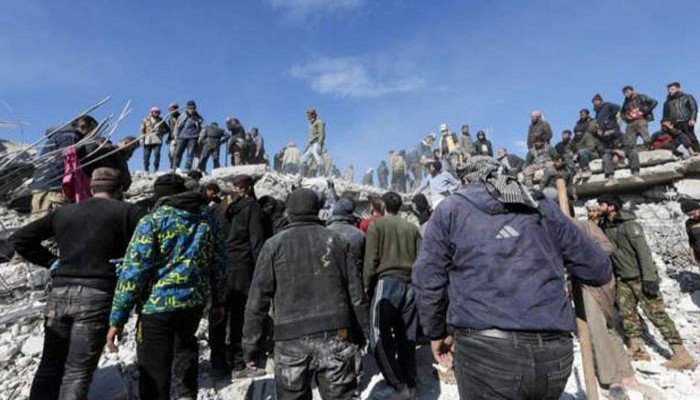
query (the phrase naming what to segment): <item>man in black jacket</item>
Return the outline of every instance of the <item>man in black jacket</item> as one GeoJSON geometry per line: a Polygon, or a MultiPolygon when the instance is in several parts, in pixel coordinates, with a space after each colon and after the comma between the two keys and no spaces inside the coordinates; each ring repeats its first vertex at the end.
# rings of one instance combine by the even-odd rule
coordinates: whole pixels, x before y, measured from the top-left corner
{"type": "Polygon", "coordinates": [[[122,258],[136,225],[145,212],[136,205],[119,201],[122,196],[120,171],[113,169],[101,168],[94,171],[91,183],[95,198],[79,203],[65,206],[26,226],[13,235],[10,240],[18,253],[32,263],[51,269],[52,281],[46,307],[44,348],[41,361],[32,384],[30,399],[85,399],[96,367],[105,342],[113,294],[117,280],[116,267],[112,260],[122,258]],[[60,252],[59,258],[41,245],[41,241],[54,237],[60,252]]]}
{"type": "Polygon", "coordinates": [[[276,393],[278,400],[297,399],[312,399],[311,381],[316,380],[322,399],[353,399],[359,396],[354,362],[357,349],[347,340],[348,329],[356,323],[363,327],[366,323],[365,304],[359,271],[350,259],[348,242],[339,234],[324,227],[317,216],[320,209],[320,200],[311,189],[298,189],[289,195],[286,208],[291,222],[286,229],[269,240],[263,247],[257,263],[246,307],[243,345],[250,368],[255,367],[255,361],[264,349],[265,333],[264,324],[271,302],[275,306],[274,325],[274,350],[276,393]]]}
{"type": "Polygon", "coordinates": [[[622,91],[625,97],[621,110],[622,119],[626,122],[625,140],[631,146],[635,145],[638,136],[641,136],[646,146],[650,143],[650,139],[648,127],[648,122],[653,120],[653,109],[657,106],[658,102],[654,99],[646,95],[635,92],[633,87],[628,85],[623,88],[622,91]]]}
{"type": "Polygon", "coordinates": [[[611,102],[605,102],[601,94],[597,94],[591,99],[596,113],[595,118],[598,124],[598,128],[603,130],[603,132],[612,131],[619,131],[620,127],[617,119],[617,115],[620,110],[620,106],[611,102]]]}
{"type": "Polygon", "coordinates": [[[213,378],[224,378],[228,373],[231,367],[234,371],[234,377],[239,378],[257,374],[246,368],[243,358],[241,343],[244,310],[256,262],[265,240],[265,229],[263,212],[256,200],[253,188],[253,179],[248,175],[238,175],[233,178],[233,186],[235,199],[228,207],[224,215],[230,224],[226,242],[227,262],[227,281],[228,291],[225,318],[225,322],[209,328],[209,333],[211,352],[211,374],[213,378]],[[229,344],[226,346],[226,334],[227,324],[229,332],[229,344]]]}
{"type": "Polygon", "coordinates": [[[663,113],[663,119],[672,121],[676,127],[690,137],[692,144],[693,151],[700,152],[700,145],[694,131],[696,123],[698,111],[697,103],[695,99],[692,95],[682,92],[680,83],[674,82],[667,85],[668,93],[668,97],[664,104],[663,113]]]}

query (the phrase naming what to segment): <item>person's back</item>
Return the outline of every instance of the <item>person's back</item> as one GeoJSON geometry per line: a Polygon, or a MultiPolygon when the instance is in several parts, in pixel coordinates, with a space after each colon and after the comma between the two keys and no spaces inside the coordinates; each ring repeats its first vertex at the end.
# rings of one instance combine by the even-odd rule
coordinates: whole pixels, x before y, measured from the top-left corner
{"type": "Polygon", "coordinates": [[[435,210],[426,229],[420,253],[413,270],[413,284],[416,291],[421,324],[426,335],[431,339],[434,356],[444,367],[451,368],[452,340],[448,325],[456,338],[454,349],[454,364],[460,397],[467,398],[478,395],[514,399],[558,399],[571,371],[573,352],[570,334],[574,329],[574,315],[565,291],[565,268],[582,281],[596,285],[610,281],[611,267],[606,254],[561,213],[555,204],[545,199],[534,199],[528,190],[514,179],[497,174],[498,165],[484,161],[467,167],[464,175],[471,183],[446,200],[435,210]],[[519,379],[502,383],[503,376],[513,376],[519,379]],[[486,368],[492,373],[483,374],[486,368]]]}
{"type": "Polygon", "coordinates": [[[373,259],[376,266],[376,271],[370,273],[365,269],[366,286],[370,284],[369,280],[376,274],[380,276],[387,274],[398,277],[406,281],[410,281],[411,268],[417,256],[420,239],[419,229],[413,224],[396,215],[387,215],[375,221],[370,226],[368,230],[368,237],[380,237],[378,247],[367,247],[367,254],[374,253],[373,259]]]}

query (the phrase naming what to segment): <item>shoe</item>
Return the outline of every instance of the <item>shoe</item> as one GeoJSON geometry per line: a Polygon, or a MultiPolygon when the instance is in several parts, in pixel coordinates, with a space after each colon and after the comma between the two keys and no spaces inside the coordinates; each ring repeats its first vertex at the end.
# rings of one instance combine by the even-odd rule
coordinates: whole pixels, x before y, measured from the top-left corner
{"type": "Polygon", "coordinates": [[[632,181],[635,182],[644,182],[644,181],[641,177],[639,172],[632,174],[632,181]]]}
{"type": "Polygon", "coordinates": [[[696,368],[697,364],[693,358],[682,344],[677,345],[672,345],[671,347],[673,354],[669,361],[661,365],[669,369],[680,370],[693,370],[696,368]]]}
{"type": "Polygon", "coordinates": [[[589,170],[583,170],[580,175],[581,178],[583,179],[587,179],[591,177],[592,176],[592,172],[589,170]]]}
{"type": "Polygon", "coordinates": [[[643,341],[641,338],[631,338],[629,341],[628,350],[627,354],[631,361],[651,361],[651,358],[647,351],[643,341]]]}
{"type": "Polygon", "coordinates": [[[606,178],[606,181],[604,185],[606,187],[610,187],[615,185],[615,179],[611,177],[610,178],[606,178]]]}
{"type": "Polygon", "coordinates": [[[245,368],[233,371],[232,374],[232,380],[245,379],[259,377],[264,376],[266,372],[264,369],[253,369],[246,367],[245,368]]]}

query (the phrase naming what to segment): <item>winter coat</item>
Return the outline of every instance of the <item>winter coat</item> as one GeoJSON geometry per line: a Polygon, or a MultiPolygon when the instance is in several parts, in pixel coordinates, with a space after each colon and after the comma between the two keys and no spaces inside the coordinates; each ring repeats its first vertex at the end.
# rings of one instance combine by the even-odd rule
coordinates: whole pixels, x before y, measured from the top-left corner
{"type": "Polygon", "coordinates": [[[412,196],[414,196],[422,192],[429,187],[430,189],[430,198],[433,208],[437,206],[437,204],[462,186],[460,181],[457,179],[450,173],[446,171],[443,171],[434,176],[429,176],[423,180],[420,186],[413,191],[412,196]]]}
{"type": "Polygon", "coordinates": [[[459,149],[458,147],[459,141],[453,133],[449,133],[443,135],[441,139],[440,144],[439,150],[441,155],[447,155],[457,153],[459,149]]]}
{"type": "Polygon", "coordinates": [[[598,143],[597,134],[585,132],[586,133],[579,133],[575,134],[572,140],[575,144],[576,151],[583,150],[587,150],[593,152],[597,151],[598,147],[598,143]]]}
{"type": "Polygon", "coordinates": [[[574,133],[581,132],[587,133],[593,135],[597,135],[598,126],[596,120],[590,117],[583,119],[579,119],[576,123],[574,129],[574,133]]]}
{"type": "Polygon", "coordinates": [[[475,154],[475,150],[474,143],[470,135],[468,135],[460,134],[458,137],[459,141],[459,145],[463,154],[469,156],[469,155],[473,155],[475,154]]]}
{"type": "Polygon", "coordinates": [[[365,248],[365,234],[357,226],[357,218],[353,216],[333,215],[327,220],[326,224],[327,228],[338,233],[346,239],[349,245],[349,258],[352,262],[352,265],[356,267],[361,275],[362,271],[365,248]]]}
{"type": "Polygon", "coordinates": [[[618,130],[608,130],[601,135],[597,137],[598,141],[598,153],[602,155],[605,152],[611,150],[624,148],[625,146],[622,133],[618,130]]]}
{"type": "Polygon", "coordinates": [[[602,285],[610,281],[611,269],[609,258],[591,239],[563,215],[556,204],[546,199],[541,200],[537,209],[510,207],[496,200],[483,183],[472,183],[448,198],[436,209],[427,225],[418,259],[414,264],[412,281],[415,289],[420,321],[424,332],[431,339],[443,338],[447,332],[446,324],[456,328],[518,330],[527,331],[573,331],[575,327],[573,310],[565,292],[565,269],[587,284],[602,285]]]}
{"type": "Polygon", "coordinates": [[[477,140],[473,145],[475,149],[474,154],[477,155],[493,157],[494,153],[493,152],[492,145],[491,141],[487,140],[477,140]]]}
{"type": "Polygon", "coordinates": [[[324,146],[326,133],[325,130],[325,123],[317,117],[309,126],[309,130],[308,147],[315,143],[319,143],[322,148],[324,146]]]}
{"type": "Polygon", "coordinates": [[[625,99],[621,108],[621,115],[624,121],[628,123],[641,119],[645,119],[648,121],[654,121],[653,111],[658,103],[655,99],[643,94],[636,94],[632,99],[626,98],[625,99]]]}
{"type": "Polygon", "coordinates": [[[525,160],[525,166],[528,166],[532,164],[541,165],[551,161],[558,156],[557,151],[552,147],[544,147],[540,149],[532,148],[528,153],[525,160]]]}
{"type": "Polygon", "coordinates": [[[517,177],[518,173],[521,172],[525,162],[522,158],[516,155],[512,154],[506,154],[505,158],[500,158],[499,161],[504,165],[505,169],[505,173],[511,176],[517,177]]]}
{"type": "Polygon", "coordinates": [[[297,217],[281,232],[270,239],[265,243],[258,259],[246,307],[243,334],[243,348],[248,357],[260,350],[264,344],[266,330],[264,326],[270,304],[274,302],[274,341],[281,341],[358,325],[366,326],[367,310],[359,272],[350,257],[349,244],[340,234],[324,227],[321,221],[314,217],[297,217]]]}
{"type": "Polygon", "coordinates": [[[385,162],[382,162],[377,169],[377,177],[378,175],[380,181],[384,180],[388,177],[389,173],[389,172],[388,168],[385,162]]]}
{"type": "Polygon", "coordinates": [[[282,161],[282,166],[283,168],[288,165],[297,165],[297,166],[301,164],[301,156],[298,147],[287,147],[284,153],[282,161]]]}
{"type": "Polygon", "coordinates": [[[620,110],[620,106],[614,103],[608,102],[604,102],[595,108],[596,114],[595,118],[598,126],[604,131],[602,132],[613,130],[618,132],[620,128],[617,119],[617,115],[620,110]]]}
{"type": "Polygon", "coordinates": [[[217,146],[226,141],[229,137],[225,130],[217,126],[207,125],[204,129],[200,130],[199,141],[205,144],[217,146]]]}
{"type": "Polygon", "coordinates": [[[691,120],[697,120],[698,107],[694,96],[681,92],[674,96],[668,96],[663,108],[663,118],[668,119],[674,122],[683,122],[691,120]]]}
{"type": "Polygon", "coordinates": [[[546,121],[540,118],[537,122],[531,123],[529,127],[528,134],[527,142],[528,148],[532,148],[537,140],[538,139],[548,143],[550,142],[553,136],[552,130],[550,124],[546,121]]]}
{"type": "Polygon", "coordinates": [[[624,280],[641,278],[645,281],[653,281],[658,282],[659,278],[657,268],[654,262],[641,225],[636,221],[636,217],[631,212],[623,211],[617,215],[613,221],[606,221],[603,228],[607,236],[614,245],[616,249],[611,256],[615,275],[624,280]]]}
{"type": "Polygon", "coordinates": [[[126,322],[133,307],[138,304],[140,314],[152,314],[205,307],[210,296],[215,307],[224,304],[226,294],[223,277],[226,265],[223,236],[214,215],[206,206],[206,200],[200,193],[188,192],[161,199],[152,213],[141,219],[128,246],[118,277],[110,318],[110,326],[121,327],[126,322]]]}
{"type": "Polygon", "coordinates": [[[141,143],[144,145],[158,145],[162,144],[162,137],[169,132],[168,126],[161,117],[152,118],[150,115],[142,120],[140,129],[141,137],[141,143]]]}
{"type": "Polygon", "coordinates": [[[95,169],[102,168],[110,168],[119,170],[122,183],[121,187],[124,192],[128,191],[132,182],[132,179],[128,163],[122,150],[118,150],[118,147],[114,145],[105,145],[92,152],[81,160],[81,165],[83,165],[83,170],[88,177],[91,177],[95,169]]]}
{"type": "Polygon", "coordinates": [[[226,241],[227,265],[227,281],[229,289],[240,291],[247,294],[252,278],[256,262],[266,238],[263,214],[262,210],[256,200],[252,197],[243,197],[231,204],[226,211],[226,218],[230,222],[230,226],[226,241]]]}
{"type": "Polygon", "coordinates": [[[562,141],[558,142],[555,146],[555,150],[556,150],[558,154],[564,155],[568,153],[569,154],[576,154],[577,150],[576,142],[572,139],[567,142],[562,141]]]}
{"type": "Polygon", "coordinates": [[[182,113],[179,117],[175,124],[175,128],[173,131],[173,135],[175,139],[196,139],[199,137],[203,122],[202,117],[197,113],[190,116],[186,113],[182,113]]]}
{"type": "Polygon", "coordinates": [[[387,215],[375,221],[369,226],[366,239],[363,272],[364,287],[370,292],[381,276],[388,275],[399,279],[405,282],[411,282],[411,270],[418,253],[421,241],[421,236],[417,226],[395,215],[387,215]]]}
{"type": "MultiPolygon", "coordinates": [[[[37,168],[34,174],[32,183],[29,187],[34,191],[60,191],[62,179],[61,171],[63,171],[63,155],[61,150],[78,143],[82,138],[82,134],[72,128],[63,128],[46,139],[42,144],[40,157],[48,157],[47,161],[37,168]]],[[[78,156],[85,155],[84,148],[78,150],[78,156]]],[[[46,133],[50,133],[54,129],[50,129],[46,133]]]]}
{"type": "Polygon", "coordinates": [[[394,154],[391,158],[390,160],[392,173],[396,172],[399,173],[404,173],[406,168],[406,164],[405,160],[402,156],[398,154],[394,154]]]}

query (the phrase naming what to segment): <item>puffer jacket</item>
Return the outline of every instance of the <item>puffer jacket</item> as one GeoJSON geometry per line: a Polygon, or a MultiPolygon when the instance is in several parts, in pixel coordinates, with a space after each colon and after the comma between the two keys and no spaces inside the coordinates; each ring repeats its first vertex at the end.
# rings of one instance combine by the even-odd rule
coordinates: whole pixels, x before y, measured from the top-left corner
{"type": "Polygon", "coordinates": [[[246,355],[259,351],[265,339],[263,324],[268,317],[268,311],[271,301],[275,306],[274,324],[274,340],[284,340],[356,326],[366,326],[367,308],[359,272],[349,259],[349,244],[340,234],[324,227],[322,222],[314,217],[295,217],[285,229],[266,242],[258,259],[246,307],[243,334],[243,345],[246,355]]]}
{"type": "Polygon", "coordinates": [[[698,107],[694,96],[681,92],[674,96],[668,96],[664,104],[663,115],[664,119],[668,119],[674,122],[682,122],[692,120],[697,120],[698,107]]]}
{"type": "Polygon", "coordinates": [[[483,183],[472,183],[446,199],[433,213],[427,225],[418,257],[413,267],[413,285],[416,291],[420,322],[426,335],[434,340],[447,335],[447,325],[458,328],[536,331],[573,331],[575,327],[573,310],[565,292],[565,269],[587,284],[600,285],[610,282],[611,274],[610,260],[600,247],[563,215],[556,204],[546,199],[541,200],[537,209],[509,206],[496,200],[483,183]]]}
{"type": "Polygon", "coordinates": [[[168,126],[161,117],[154,118],[149,116],[142,120],[140,131],[141,135],[141,140],[143,145],[157,145],[162,144],[162,137],[167,134],[169,130],[168,126]]]}
{"type": "Polygon", "coordinates": [[[657,268],[654,262],[641,225],[636,221],[636,217],[631,212],[623,211],[612,221],[607,221],[603,228],[610,241],[614,244],[616,249],[612,254],[611,258],[613,263],[614,274],[624,280],[641,278],[645,281],[658,281],[659,279],[657,268]]]}
{"type": "Polygon", "coordinates": [[[215,306],[224,304],[226,295],[224,275],[226,264],[223,235],[213,214],[206,206],[206,199],[200,193],[188,192],[160,200],[152,213],[141,219],[127,248],[123,263],[118,273],[118,279],[110,316],[110,326],[121,327],[126,322],[133,307],[138,304],[140,314],[151,314],[204,307],[210,295],[215,306]]]}

